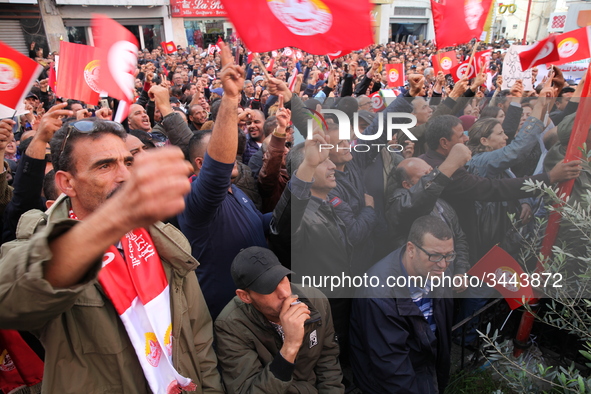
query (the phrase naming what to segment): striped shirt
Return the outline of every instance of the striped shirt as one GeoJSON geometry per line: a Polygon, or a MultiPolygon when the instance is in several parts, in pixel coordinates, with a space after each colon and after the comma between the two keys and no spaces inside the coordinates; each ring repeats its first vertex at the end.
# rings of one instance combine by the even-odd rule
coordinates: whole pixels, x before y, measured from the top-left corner
{"type": "MultiPolygon", "coordinates": [[[[430,280],[427,280],[424,287],[409,286],[409,290],[412,300],[419,309],[425,318],[431,329],[434,333],[436,330],[436,325],[433,313],[433,304],[432,299],[429,295],[431,288],[431,284],[430,280]]],[[[402,269],[402,273],[406,276],[408,284],[408,274],[405,267],[400,259],[400,264],[402,269]]]]}

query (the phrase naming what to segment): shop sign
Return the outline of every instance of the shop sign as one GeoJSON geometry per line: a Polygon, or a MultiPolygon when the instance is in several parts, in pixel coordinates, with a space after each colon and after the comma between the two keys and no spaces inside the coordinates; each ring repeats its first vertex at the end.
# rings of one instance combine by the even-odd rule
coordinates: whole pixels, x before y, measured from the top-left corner
{"type": "Polygon", "coordinates": [[[170,0],[171,8],[171,17],[226,17],[226,13],[220,0],[170,0]]]}

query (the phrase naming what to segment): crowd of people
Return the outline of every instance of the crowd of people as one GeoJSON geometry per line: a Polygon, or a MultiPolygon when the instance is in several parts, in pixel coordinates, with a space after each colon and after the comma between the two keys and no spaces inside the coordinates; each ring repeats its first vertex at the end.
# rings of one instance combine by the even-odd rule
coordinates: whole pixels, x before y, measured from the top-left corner
{"type": "MultiPolygon", "coordinates": [[[[378,44],[331,61],[328,57],[261,54],[253,59],[239,43],[221,44],[218,53],[191,46],[165,56],[160,49],[139,51],[135,82],[136,100],[123,123],[112,122],[118,101],[107,98],[98,106],[56,96],[45,78],[25,97],[27,114],[0,121],[0,152],[5,156],[0,182],[3,245],[0,258],[0,330],[16,330],[44,361],[42,392],[167,393],[185,392],[342,393],[357,389],[364,393],[444,393],[449,378],[452,323],[470,315],[496,294],[490,288],[465,286],[432,287],[429,277],[462,276],[497,243],[515,258],[536,230],[534,219],[548,216],[542,198],[522,188],[526,179],[553,184],[575,178],[573,201],[582,202],[591,182],[589,163],[563,161],[585,80],[572,87],[555,66],[534,90],[526,91],[519,80],[508,90],[501,89],[505,41],[495,42],[490,62],[475,78],[454,83],[442,72],[435,73],[430,58],[438,52],[430,42],[378,44]],[[404,63],[408,81],[382,110],[369,95],[389,87],[385,64],[404,63]],[[421,284],[402,286],[344,286],[345,278],[366,276],[387,284],[388,278],[422,278],[421,284]],[[417,119],[414,127],[388,134],[383,125],[405,113],[417,119]],[[352,132],[343,139],[341,120],[332,109],[345,114],[352,132]],[[374,136],[371,148],[362,150],[359,135],[374,136]],[[484,86],[489,72],[495,86],[484,86]],[[343,278],[337,286],[324,278],[343,278]],[[515,214],[515,227],[506,214],[515,214]]],[[[576,234],[563,225],[558,241],[578,244],[576,234]]],[[[472,43],[454,49],[461,62],[477,49],[472,43]]],[[[30,54],[49,68],[41,51],[30,54]]],[[[476,331],[468,330],[468,345],[476,338],[476,331]]],[[[16,368],[28,369],[12,354],[16,368]]]]}

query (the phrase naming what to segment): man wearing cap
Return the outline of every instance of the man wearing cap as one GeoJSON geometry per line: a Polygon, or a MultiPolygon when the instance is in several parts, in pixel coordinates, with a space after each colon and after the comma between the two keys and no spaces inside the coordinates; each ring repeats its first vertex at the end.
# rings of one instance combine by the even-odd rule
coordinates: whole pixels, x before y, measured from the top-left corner
{"type": "Polygon", "coordinates": [[[214,325],[218,357],[222,371],[223,380],[228,393],[264,392],[277,394],[284,393],[320,392],[325,393],[344,393],[341,368],[338,360],[339,348],[336,341],[329,302],[321,293],[313,288],[304,288],[290,283],[287,275],[293,273],[280,264],[278,259],[270,250],[259,247],[249,247],[238,254],[232,263],[231,274],[237,288],[235,298],[231,300],[218,317],[214,325]]]}
{"type": "Polygon", "coordinates": [[[262,81],[263,83],[264,79],[262,76],[255,76],[252,81],[254,86],[262,86],[262,81]]]}
{"type": "Polygon", "coordinates": [[[223,88],[216,88],[211,90],[211,96],[210,98],[212,102],[217,99],[221,98],[223,95],[223,88]]]}

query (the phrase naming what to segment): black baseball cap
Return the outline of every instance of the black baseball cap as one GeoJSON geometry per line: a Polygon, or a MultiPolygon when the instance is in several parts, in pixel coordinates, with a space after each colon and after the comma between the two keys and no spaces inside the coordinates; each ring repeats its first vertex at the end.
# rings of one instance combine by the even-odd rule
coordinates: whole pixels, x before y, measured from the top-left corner
{"type": "Polygon", "coordinates": [[[277,257],[271,250],[257,246],[253,246],[242,250],[235,258],[232,263],[231,270],[231,274],[236,287],[243,290],[248,289],[261,294],[269,294],[273,292],[284,277],[293,272],[281,265],[277,257]]]}

